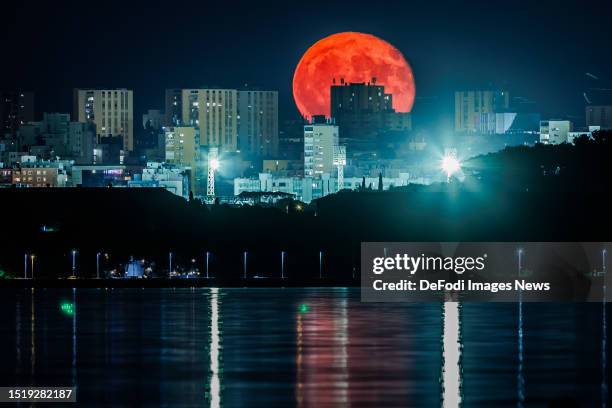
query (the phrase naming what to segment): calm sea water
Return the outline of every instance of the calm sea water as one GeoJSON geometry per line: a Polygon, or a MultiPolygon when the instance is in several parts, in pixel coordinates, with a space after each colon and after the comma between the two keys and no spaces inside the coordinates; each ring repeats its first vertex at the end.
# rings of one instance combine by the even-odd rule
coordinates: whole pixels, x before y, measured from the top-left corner
{"type": "Polygon", "coordinates": [[[418,304],[361,304],[358,289],[48,289],[26,290],[2,289],[0,295],[3,316],[0,331],[0,385],[78,386],[77,399],[82,406],[315,407],[342,406],[413,407],[547,407],[553,400],[585,407],[604,407],[607,397],[606,333],[611,325],[606,326],[603,304],[418,304]]]}

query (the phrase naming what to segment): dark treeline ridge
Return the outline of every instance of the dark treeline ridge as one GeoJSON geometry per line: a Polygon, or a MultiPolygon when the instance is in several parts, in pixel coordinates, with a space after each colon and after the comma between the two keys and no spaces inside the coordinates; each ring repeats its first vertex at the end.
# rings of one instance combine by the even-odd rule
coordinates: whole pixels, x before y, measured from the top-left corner
{"type": "Polygon", "coordinates": [[[193,259],[202,266],[206,250],[211,252],[210,271],[221,283],[239,280],[243,272],[243,252],[248,250],[248,275],[280,276],[282,250],[286,252],[285,271],[290,280],[307,280],[319,275],[319,255],[322,251],[323,274],[339,282],[357,282],[359,274],[360,243],[368,241],[610,241],[610,194],[612,139],[609,132],[598,132],[592,140],[581,138],[574,145],[516,147],[470,160],[465,165],[465,180],[426,186],[409,186],[386,191],[345,191],[319,199],[307,206],[286,199],[275,207],[215,205],[208,207],[196,200],[186,201],[162,189],[88,188],[58,189],[0,189],[0,200],[4,218],[0,235],[0,267],[8,277],[23,274],[25,253],[36,253],[36,278],[64,277],[70,274],[71,264],[70,250],[77,248],[80,277],[96,274],[96,252],[111,253],[110,262],[125,262],[132,256],[155,261],[158,271],[165,273],[168,268],[168,252],[173,251],[175,263],[186,265],[193,259]]]}

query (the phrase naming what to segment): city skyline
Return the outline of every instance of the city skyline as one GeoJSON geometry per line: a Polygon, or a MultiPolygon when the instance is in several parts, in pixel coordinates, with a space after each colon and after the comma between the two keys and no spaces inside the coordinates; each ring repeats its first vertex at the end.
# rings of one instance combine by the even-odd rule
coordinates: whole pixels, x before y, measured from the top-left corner
{"type": "Polygon", "coordinates": [[[240,3],[234,12],[215,4],[192,5],[190,14],[178,3],[168,11],[159,6],[118,5],[112,2],[96,13],[62,3],[53,6],[37,5],[41,12],[28,16],[23,5],[17,5],[7,14],[15,16],[3,29],[6,38],[19,27],[20,43],[8,43],[6,51],[21,63],[8,66],[0,88],[18,88],[37,92],[37,118],[44,112],[69,112],[72,88],[126,88],[135,90],[135,117],[152,108],[163,108],[164,89],[201,87],[240,88],[245,84],[262,89],[279,90],[279,118],[285,119],[299,116],[290,91],[292,74],[301,55],[317,40],[335,32],[352,30],[375,34],[395,45],[408,59],[414,71],[417,89],[415,112],[420,108],[420,98],[438,97],[438,110],[450,110],[453,91],[505,86],[515,95],[524,95],[536,101],[543,115],[553,117],[574,116],[584,113],[584,92],[592,88],[609,88],[610,56],[606,54],[606,19],[600,2],[559,4],[547,2],[510,8],[474,3],[470,5],[448,4],[391,7],[363,13],[367,8],[358,4],[351,8],[330,5],[301,8],[286,6],[271,13],[240,3]],[[103,38],[87,41],[77,34],[84,26],[103,38]],[[107,21],[118,21],[111,30],[104,30],[107,21]],[[234,21],[229,29],[222,22],[228,20],[234,21]],[[199,23],[198,16],[215,16],[220,18],[204,18],[199,23]],[[37,30],[24,30],[28,25],[36,26],[37,30]],[[316,18],[317,24],[311,25],[311,18],[316,18]],[[27,52],[34,47],[40,52],[27,52]]]}

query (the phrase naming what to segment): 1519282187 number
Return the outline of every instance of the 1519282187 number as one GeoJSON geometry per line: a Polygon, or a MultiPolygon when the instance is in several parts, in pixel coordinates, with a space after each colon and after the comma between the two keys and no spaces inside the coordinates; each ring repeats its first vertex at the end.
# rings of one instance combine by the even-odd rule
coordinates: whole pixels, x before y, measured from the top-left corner
{"type": "Polygon", "coordinates": [[[39,401],[43,400],[69,402],[76,402],[74,387],[0,387],[0,402],[34,401],[39,401]]]}

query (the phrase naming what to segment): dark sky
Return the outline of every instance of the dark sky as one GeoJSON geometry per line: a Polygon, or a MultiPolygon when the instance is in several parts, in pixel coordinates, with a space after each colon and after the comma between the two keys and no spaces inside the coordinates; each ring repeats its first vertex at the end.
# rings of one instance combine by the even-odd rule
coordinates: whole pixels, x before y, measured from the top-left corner
{"type": "Polygon", "coordinates": [[[282,117],[298,115],[290,92],[293,71],[302,53],[317,40],[334,32],[355,31],[371,33],[388,41],[402,51],[414,70],[418,97],[433,96],[449,102],[452,90],[489,84],[504,85],[514,93],[534,98],[543,114],[561,117],[583,113],[582,91],[589,87],[612,87],[612,13],[604,1],[562,2],[533,1],[527,2],[464,1],[448,2],[425,1],[367,2],[350,1],[302,2],[287,0],[283,4],[261,1],[166,1],[162,3],[105,0],[76,2],[50,1],[41,2],[23,1],[4,3],[1,28],[3,67],[0,88],[24,88],[37,92],[37,111],[71,111],[71,89],[75,87],[126,87],[134,89],[137,114],[149,108],[162,108],[164,88],[209,86],[238,87],[245,83],[253,86],[279,90],[282,117]],[[599,81],[586,77],[586,72],[599,76],[599,81]]]}

